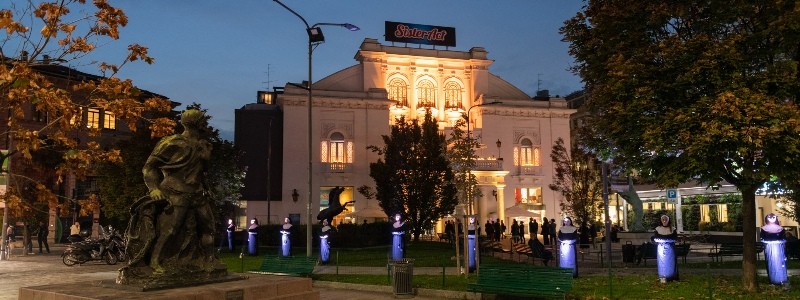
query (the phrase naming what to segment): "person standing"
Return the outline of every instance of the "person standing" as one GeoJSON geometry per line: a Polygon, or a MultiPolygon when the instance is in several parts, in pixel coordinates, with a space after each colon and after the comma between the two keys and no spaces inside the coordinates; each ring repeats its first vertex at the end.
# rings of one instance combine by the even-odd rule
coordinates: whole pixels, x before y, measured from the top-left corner
{"type": "Polygon", "coordinates": [[[495,241],[499,242],[500,241],[500,237],[502,234],[500,223],[501,221],[497,220],[499,221],[494,222],[493,227],[494,225],[494,231],[495,241]]]}
{"type": "Polygon", "coordinates": [[[550,238],[553,245],[556,245],[557,234],[555,233],[557,232],[556,227],[555,219],[554,218],[550,220],[549,228],[548,226],[550,238]]]}
{"type": "Polygon", "coordinates": [[[491,220],[487,220],[485,225],[487,238],[488,241],[493,241],[494,239],[494,227],[490,221],[491,220]]]}
{"type": "Polygon", "coordinates": [[[518,235],[521,243],[525,244],[524,232],[525,234],[525,226],[522,220],[519,221],[518,230],[518,235]]]}
{"type": "Polygon", "coordinates": [[[530,217],[529,228],[530,239],[537,239],[538,241],[538,235],[537,237],[539,224],[537,223],[536,219],[530,217]]]}
{"type": "Polygon", "coordinates": [[[505,239],[505,233],[507,228],[503,220],[500,220],[500,228],[501,238],[505,239]]]}
{"type": "Polygon", "coordinates": [[[512,222],[511,229],[512,243],[516,243],[518,240],[518,225],[516,221],[512,219],[511,222],[512,222]]]}
{"type": "Polygon", "coordinates": [[[546,217],[542,217],[543,221],[541,225],[541,232],[543,236],[543,244],[546,245],[550,245],[549,232],[549,225],[548,221],[546,217]]]}
{"type": "Polygon", "coordinates": [[[49,234],[49,228],[44,222],[40,221],[39,224],[37,235],[38,244],[39,248],[39,253],[43,253],[42,248],[42,247],[43,242],[47,253],[49,254],[50,253],[49,246],[47,239],[47,238],[49,234]]]}

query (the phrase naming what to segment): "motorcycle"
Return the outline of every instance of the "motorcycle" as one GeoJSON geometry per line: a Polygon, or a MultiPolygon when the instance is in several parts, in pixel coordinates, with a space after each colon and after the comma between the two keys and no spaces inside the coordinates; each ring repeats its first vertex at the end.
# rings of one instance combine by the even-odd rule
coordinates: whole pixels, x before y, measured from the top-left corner
{"type": "Polygon", "coordinates": [[[115,265],[118,261],[120,251],[124,253],[124,249],[118,250],[118,244],[114,242],[115,238],[109,233],[101,227],[101,239],[95,240],[87,238],[85,240],[69,244],[62,255],[62,261],[65,265],[70,266],[77,264],[82,264],[92,260],[101,260],[110,265],[115,265]]]}
{"type": "Polygon", "coordinates": [[[119,262],[125,262],[128,258],[126,252],[126,242],[123,236],[120,234],[109,225],[107,240],[109,240],[108,251],[114,254],[119,262]]]}

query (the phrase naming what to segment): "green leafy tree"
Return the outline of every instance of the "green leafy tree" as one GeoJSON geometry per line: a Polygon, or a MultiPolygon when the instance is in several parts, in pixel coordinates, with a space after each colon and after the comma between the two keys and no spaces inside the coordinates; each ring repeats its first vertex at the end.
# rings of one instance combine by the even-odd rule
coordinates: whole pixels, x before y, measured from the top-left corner
{"type": "Polygon", "coordinates": [[[432,226],[433,222],[445,216],[453,211],[457,202],[453,173],[450,168],[449,161],[445,155],[446,147],[444,136],[439,134],[437,125],[428,111],[421,125],[416,120],[408,121],[401,119],[392,126],[390,136],[383,136],[384,147],[368,146],[369,149],[383,156],[376,162],[370,164],[370,175],[376,183],[376,197],[383,210],[390,215],[401,213],[410,221],[413,229],[414,239],[418,240],[421,233],[432,226]]]}
{"type": "Polygon", "coordinates": [[[598,214],[598,208],[602,203],[602,186],[600,170],[597,168],[599,164],[593,156],[577,147],[573,147],[571,151],[567,151],[562,138],[558,138],[554,144],[550,157],[554,164],[553,184],[548,185],[550,189],[561,194],[565,200],[559,204],[562,211],[576,218],[576,225],[585,222],[593,222],[598,214]]]}
{"type": "MultiPolygon", "coordinates": [[[[121,155],[123,159],[120,163],[105,163],[99,169],[100,178],[99,182],[102,198],[103,211],[108,221],[119,226],[127,225],[130,205],[137,199],[148,194],[147,188],[143,180],[142,169],[146,161],[159,139],[150,137],[146,132],[142,132],[131,139],[120,143],[121,155]]],[[[222,140],[217,129],[207,125],[203,137],[211,142],[212,148],[212,157],[206,177],[206,184],[210,189],[209,197],[213,200],[215,204],[218,222],[230,216],[232,207],[236,205],[240,196],[240,190],[243,184],[244,171],[238,167],[239,152],[230,141],[222,140]]],[[[207,113],[200,104],[192,103],[186,109],[197,109],[207,113]]],[[[183,127],[179,126],[174,129],[179,132],[183,127]]],[[[206,115],[207,122],[212,116],[206,115]]],[[[178,117],[174,115],[176,122],[178,117]]]]}
{"type": "Polygon", "coordinates": [[[582,77],[590,93],[589,110],[597,114],[589,122],[595,149],[609,149],[615,162],[640,171],[640,176],[650,177],[661,187],[677,186],[681,182],[694,181],[714,185],[726,181],[737,186],[743,196],[743,287],[750,291],[757,291],[756,254],[755,191],[765,185],[779,186],[797,178],[800,162],[800,110],[797,105],[800,83],[798,69],[800,61],[800,17],[796,1],[674,1],[670,2],[625,0],[621,1],[589,1],[586,7],[565,23],[562,32],[576,61],[574,71],[582,77]]]}
{"type": "Polygon", "coordinates": [[[461,128],[466,126],[466,122],[460,118],[453,127],[452,131],[448,140],[448,154],[455,177],[454,183],[458,192],[458,196],[463,204],[469,204],[471,199],[476,199],[482,196],[480,191],[477,187],[478,183],[477,178],[472,172],[475,167],[477,156],[474,150],[480,145],[475,138],[467,136],[465,131],[461,128]]]}

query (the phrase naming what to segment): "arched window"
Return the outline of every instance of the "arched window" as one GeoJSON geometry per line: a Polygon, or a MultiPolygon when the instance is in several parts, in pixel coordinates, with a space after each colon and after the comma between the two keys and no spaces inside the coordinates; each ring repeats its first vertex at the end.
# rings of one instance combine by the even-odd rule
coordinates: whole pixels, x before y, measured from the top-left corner
{"type": "Polygon", "coordinates": [[[460,85],[453,81],[449,81],[451,82],[446,83],[444,87],[445,97],[445,109],[458,109],[462,108],[462,89],[460,85]]]}
{"type": "Polygon", "coordinates": [[[524,137],[520,142],[520,146],[518,152],[518,165],[523,166],[540,166],[540,147],[534,147],[530,139],[524,137]]]}
{"type": "Polygon", "coordinates": [[[436,97],[435,85],[431,81],[426,79],[419,82],[417,88],[417,108],[426,108],[424,107],[434,108],[436,107],[435,103],[436,97]]]}
{"type": "Polygon", "coordinates": [[[389,83],[387,87],[388,89],[388,98],[392,100],[396,101],[396,106],[401,107],[405,107],[408,105],[408,101],[407,96],[408,86],[405,81],[399,78],[393,78],[389,83]]]}
{"type": "Polygon", "coordinates": [[[321,146],[321,162],[326,163],[352,163],[353,159],[353,141],[346,141],[343,134],[339,132],[332,133],[327,141],[322,141],[321,146]]]}

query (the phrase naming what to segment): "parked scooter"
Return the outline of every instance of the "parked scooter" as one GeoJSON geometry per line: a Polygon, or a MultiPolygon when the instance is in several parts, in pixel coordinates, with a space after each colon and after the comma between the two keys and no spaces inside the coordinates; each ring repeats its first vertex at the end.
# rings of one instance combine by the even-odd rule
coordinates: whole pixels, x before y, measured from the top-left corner
{"type": "Polygon", "coordinates": [[[110,265],[116,264],[118,262],[118,258],[116,254],[109,251],[112,244],[112,240],[109,235],[105,230],[101,230],[101,239],[95,240],[85,237],[83,241],[76,242],[69,244],[62,255],[62,260],[65,265],[70,266],[77,264],[81,264],[93,260],[101,260],[110,265]]]}

